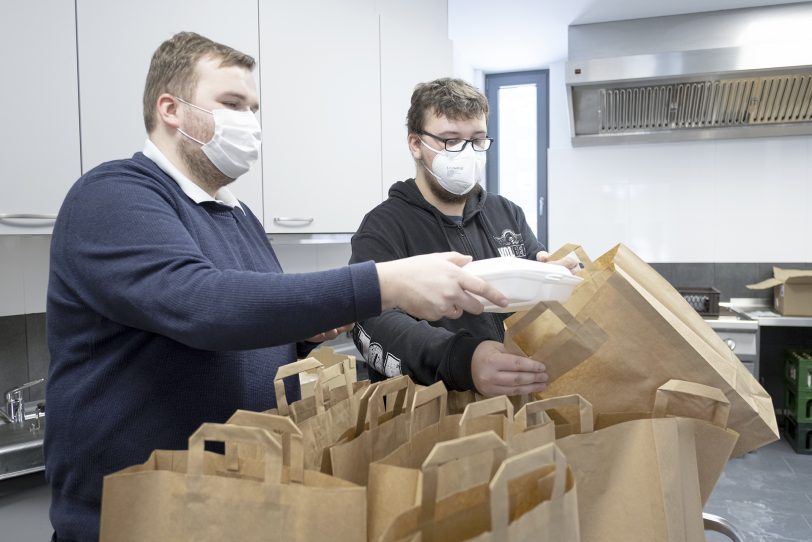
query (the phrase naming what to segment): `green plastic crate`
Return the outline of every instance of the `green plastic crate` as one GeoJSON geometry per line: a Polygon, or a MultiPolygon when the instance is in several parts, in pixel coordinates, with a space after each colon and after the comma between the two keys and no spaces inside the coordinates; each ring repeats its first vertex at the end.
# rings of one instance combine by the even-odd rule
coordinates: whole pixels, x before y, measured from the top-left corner
{"type": "Polygon", "coordinates": [[[802,454],[812,455],[812,424],[806,424],[798,423],[790,417],[785,417],[786,426],[784,432],[788,442],[797,453],[802,454]]]}
{"type": "Polygon", "coordinates": [[[785,357],[785,378],[789,386],[797,393],[812,392],[812,351],[798,350],[787,350],[785,357]]]}
{"type": "Polygon", "coordinates": [[[805,392],[797,393],[787,385],[785,388],[785,401],[784,405],[786,414],[794,419],[798,423],[806,424],[807,423],[812,423],[812,392],[803,393],[805,392]]]}

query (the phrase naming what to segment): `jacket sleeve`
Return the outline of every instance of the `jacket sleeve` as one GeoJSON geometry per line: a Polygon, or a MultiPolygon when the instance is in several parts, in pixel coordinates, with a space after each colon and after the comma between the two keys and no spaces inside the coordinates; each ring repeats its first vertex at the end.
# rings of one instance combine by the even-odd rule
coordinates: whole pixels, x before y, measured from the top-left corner
{"type": "Polygon", "coordinates": [[[519,206],[511,203],[513,210],[515,220],[521,231],[523,240],[525,245],[525,252],[527,255],[527,259],[535,260],[538,252],[548,250],[540,243],[527,222],[523,210],[519,206]]]}
{"type": "MultiPolygon", "coordinates": [[[[353,338],[356,346],[372,369],[387,377],[408,374],[417,384],[428,385],[442,380],[447,388],[458,390],[474,390],[471,372],[471,359],[476,347],[487,338],[475,337],[466,331],[453,332],[416,319],[400,310],[386,310],[381,315],[358,322],[353,331],[353,338]]],[[[367,261],[383,262],[407,256],[402,251],[394,247],[392,243],[376,235],[362,232],[364,228],[364,223],[358,233],[353,236],[351,263],[367,261]]]]}

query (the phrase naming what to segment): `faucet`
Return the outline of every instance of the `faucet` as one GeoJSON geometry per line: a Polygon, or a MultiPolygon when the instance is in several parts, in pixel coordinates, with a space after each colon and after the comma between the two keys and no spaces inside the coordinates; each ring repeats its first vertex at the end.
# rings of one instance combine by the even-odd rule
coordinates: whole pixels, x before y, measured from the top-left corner
{"type": "Polygon", "coordinates": [[[40,379],[26,383],[10,389],[5,392],[6,409],[2,417],[6,419],[9,423],[24,424],[25,420],[25,402],[23,398],[23,391],[26,389],[41,383],[45,381],[45,377],[40,379]]]}

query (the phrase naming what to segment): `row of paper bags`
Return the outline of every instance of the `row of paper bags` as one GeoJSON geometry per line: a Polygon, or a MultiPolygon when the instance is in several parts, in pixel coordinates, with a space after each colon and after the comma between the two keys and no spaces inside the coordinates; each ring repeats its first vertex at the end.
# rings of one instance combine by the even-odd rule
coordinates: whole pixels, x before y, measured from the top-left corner
{"type": "Polygon", "coordinates": [[[503,396],[469,404],[462,414],[447,414],[447,394],[441,383],[417,391],[406,376],[373,386],[322,411],[357,402],[359,432],[348,426],[336,445],[323,447],[321,469],[306,459],[306,447],[315,447],[319,437],[307,420],[318,420],[318,413],[297,424],[289,416],[239,411],[225,424],[205,424],[190,438],[188,451],[155,451],[147,462],[104,478],[101,540],[420,540],[681,541],[703,540],[701,509],[739,436],[724,426],[730,405],[718,389],[671,380],[658,391],[653,409],[646,413],[595,416],[589,403],[578,395],[529,402],[514,415],[512,403],[503,396]],[[710,419],[665,416],[674,410],[686,411],[696,401],[709,407],[710,419]],[[225,456],[204,451],[204,441],[225,442],[225,456]],[[388,396],[389,411],[381,408],[381,397],[388,396]],[[548,414],[562,420],[555,425],[548,414]]]}
{"type": "Polygon", "coordinates": [[[417,390],[406,376],[376,384],[353,382],[348,361],[324,369],[312,358],[282,368],[277,376],[277,415],[239,412],[225,425],[206,424],[190,438],[189,451],[156,451],[148,461],[105,478],[102,511],[102,540],[315,540],[488,539],[499,540],[672,541],[703,540],[701,511],[728,458],[754,449],[778,438],[770,397],[698,315],[661,276],[621,245],[592,263],[579,247],[566,246],[552,257],[575,251],[585,265],[583,282],[566,305],[543,304],[509,319],[505,344],[513,351],[543,361],[554,380],[540,398],[474,400],[473,394],[446,393],[441,384],[417,390]],[[319,372],[313,396],[288,405],[281,379],[314,368],[319,372]],[[204,440],[225,441],[225,456],[203,452],[204,440]]]}

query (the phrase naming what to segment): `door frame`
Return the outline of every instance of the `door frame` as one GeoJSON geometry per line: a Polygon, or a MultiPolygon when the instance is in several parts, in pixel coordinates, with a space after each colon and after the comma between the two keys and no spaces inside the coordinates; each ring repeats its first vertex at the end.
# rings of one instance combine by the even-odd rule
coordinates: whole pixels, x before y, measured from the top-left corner
{"type": "Polygon", "coordinates": [[[529,217],[525,217],[541,243],[546,249],[548,244],[548,169],[547,150],[549,146],[549,69],[485,74],[485,93],[489,103],[488,134],[495,139],[492,148],[496,152],[489,152],[486,168],[486,188],[488,192],[499,194],[499,135],[498,131],[499,91],[500,87],[527,84],[536,84],[537,116],[537,181],[538,215],[534,221],[529,217]]]}

